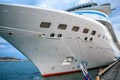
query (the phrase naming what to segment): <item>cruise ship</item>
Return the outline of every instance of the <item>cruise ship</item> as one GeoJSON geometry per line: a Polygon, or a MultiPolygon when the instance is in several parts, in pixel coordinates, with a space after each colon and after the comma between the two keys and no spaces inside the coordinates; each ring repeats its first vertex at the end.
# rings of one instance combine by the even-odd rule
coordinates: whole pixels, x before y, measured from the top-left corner
{"type": "Polygon", "coordinates": [[[0,36],[1,36],[10,43],[28,58],[32,61],[33,64],[38,68],[42,75],[46,77],[76,72],[81,70],[79,66],[77,66],[76,60],[87,64],[86,68],[89,69],[95,68],[107,65],[112,62],[116,60],[120,57],[120,53],[118,45],[118,42],[116,37],[112,26],[110,20],[108,16],[111,12],[112,11],[109,3],[99,5],[96,3],[90,2],[88,3],[80,4],[63,11],[60,10],[46,9],[30,6],[11,4],[0,3],[0,36]]]}

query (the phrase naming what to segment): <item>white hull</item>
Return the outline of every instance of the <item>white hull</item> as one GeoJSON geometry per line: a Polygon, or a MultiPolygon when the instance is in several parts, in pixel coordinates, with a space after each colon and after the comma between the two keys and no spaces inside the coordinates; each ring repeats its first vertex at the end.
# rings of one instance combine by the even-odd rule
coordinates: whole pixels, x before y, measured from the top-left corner
{"type": "Polygon", "coordinates": [[[69,51],[67,47],[64,45],[67,45],[73,54],[81,61],[86,61],[88,64],[87,68],[93,68],[103,66],[113,62],[113,59],[115,59],[116,55],[119,51],[117,47],[114,43],[111,35],[107,28],[103,25],[96,21],[85,17],[65,12],[50,10],[48,10],[33,8],[22,7],[9,5],[2,5],[1,3],[0,8],[0,35],[8,41],[13,45],[32,61],[37,67],[40,71],[43,76],[45,76],[58,73],[58,74],[68,72],[80,70],[77,68],[76,63],[72,63],[71,65],[64,66],[66,65],[62,65],[63,62],[66,57],[72,56],[69,51]],[[48,22],[52,23],[50,28],[40,28],[41,21],[42,22],[48,22]],[[57,28],[59,24],[67,24],[67,29],[65,30],[61,30],[57,29],[57,28]],[[79,26],[80,30],[77,32],[75,32],[71,30],[73,26],[79,26]],[[86,33],[88,34],[83,33],[84,28],[88,28],[90,33],[86,33]],[[102,35],[100,36],[105,36],[105,39],[96,37],[100,34],[102,35]],[[93,30],[97,31],[95,35],[90,35],[93,30]],[[50,37],[51,33],[54,33],[55,35],[54,37],[50,37]],[[58,34],[62,34],[62,37],[57,37],[58,34]],[[85,40],[85,37],[87,37],[87,40],[85,40]],[[91,42],[90,38],[92,38],[91,42]]]}

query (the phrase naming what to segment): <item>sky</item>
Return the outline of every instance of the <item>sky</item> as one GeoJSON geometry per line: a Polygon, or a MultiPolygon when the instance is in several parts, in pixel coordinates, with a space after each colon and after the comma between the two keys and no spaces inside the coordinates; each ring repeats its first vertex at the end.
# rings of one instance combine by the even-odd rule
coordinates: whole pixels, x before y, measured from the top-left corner
{"type": "MultiPolygon", "coordinates": [[[[73,6],[83,3],[93,1],[91,2],[95,2],[99,4],[109,3],[111,4],[111,8],[115,8],[116,9],[111,12],[113,13],[109,15],[111,22],[113,26],[113,28],[116,34],[118,40],[120,41],[120,0],[0,0],[0,3],[5,3],[14,4],[18,4],[29,5],[38,7],[47,8],[60,10],[64,10],[73,6]]],[[[1,37],[0,38],[0,56],[12,56],[22,59],[26,59],[25,56],[21,55],[23,54],[21,53],[11,45],[5,40],[1,37]]]]}

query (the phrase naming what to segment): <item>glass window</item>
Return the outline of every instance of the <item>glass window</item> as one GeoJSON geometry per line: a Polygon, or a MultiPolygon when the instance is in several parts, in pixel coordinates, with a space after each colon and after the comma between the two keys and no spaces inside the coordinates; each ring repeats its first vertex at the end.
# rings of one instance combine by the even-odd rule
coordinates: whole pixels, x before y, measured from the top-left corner
{"type": "Polygon", "coordinates": [[[94,38],[90,38],[90,41],[94,40],[92,39],[94,38]]]}
{"type": "Polygon", "coordinates": [[[51,24],[52,23],[46,22],[41,22],[40,27],[43,28],[49,28],[51,24]]]}
{"type": "Polygon", "coordinates": [[[59,24],[58,29],[65,30],[67,26],[66,24],[59,24]]]}
{"type": "Polygon", "coordinates": [[[101,35],[100,34],[96,37],[100,37],[101,35]]]}
{"type": "Polygon", "coordinates": [[[108,39],[106,36],[106,41],[108,39]]]}
{"type": "Polygon", "coordinates": [[[85,37],[84,40],[87,40],[87,37],[85,37]]]}
{"type": "Polygon", "coordinates": [[[13,33],[8,33],[9,35],[13,35],[13,33]]]}
{"type": "Polygon", "coordinates": [[[75,26],[73,26],[72,31],[73,31],[77,32],[79,29],[79,27],[75,26]]]}
{"type": "Polygon", "coordinates": [[[51,32],[50,37],[54,37],[55,35],[56,34],[52,33],[51,32]]]}
{"type": "Polygon", "coordinates": [[[105,37],[106,36],[103,36],[103,40],[105,37]]]}
{"type": "Polygon", "coordinates": [[[89,29],[85,28],[83,31],[83,33],[88,33],[89,29]]]}
{"type": "Polygon", "coordinates": [[[62,37],[62,34],[58,34],[57,38],[58,37],[62,37]]]}
{"type": "Polygon", "coordinates": [[[95,35],[96,33],[96,31],[92,31],[91,34],[91,35],[95,35]]]}

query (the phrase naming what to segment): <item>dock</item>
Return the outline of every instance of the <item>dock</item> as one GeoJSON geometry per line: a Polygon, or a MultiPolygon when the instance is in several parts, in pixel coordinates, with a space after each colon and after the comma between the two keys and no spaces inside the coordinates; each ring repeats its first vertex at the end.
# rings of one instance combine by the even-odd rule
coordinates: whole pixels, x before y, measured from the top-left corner
{"type": "Polygon", "coordinates": [[[101,80],[120,80],[120,62],[118,62],[118,63],[114,65],[114,66],[101,76],[101,80]]]}

